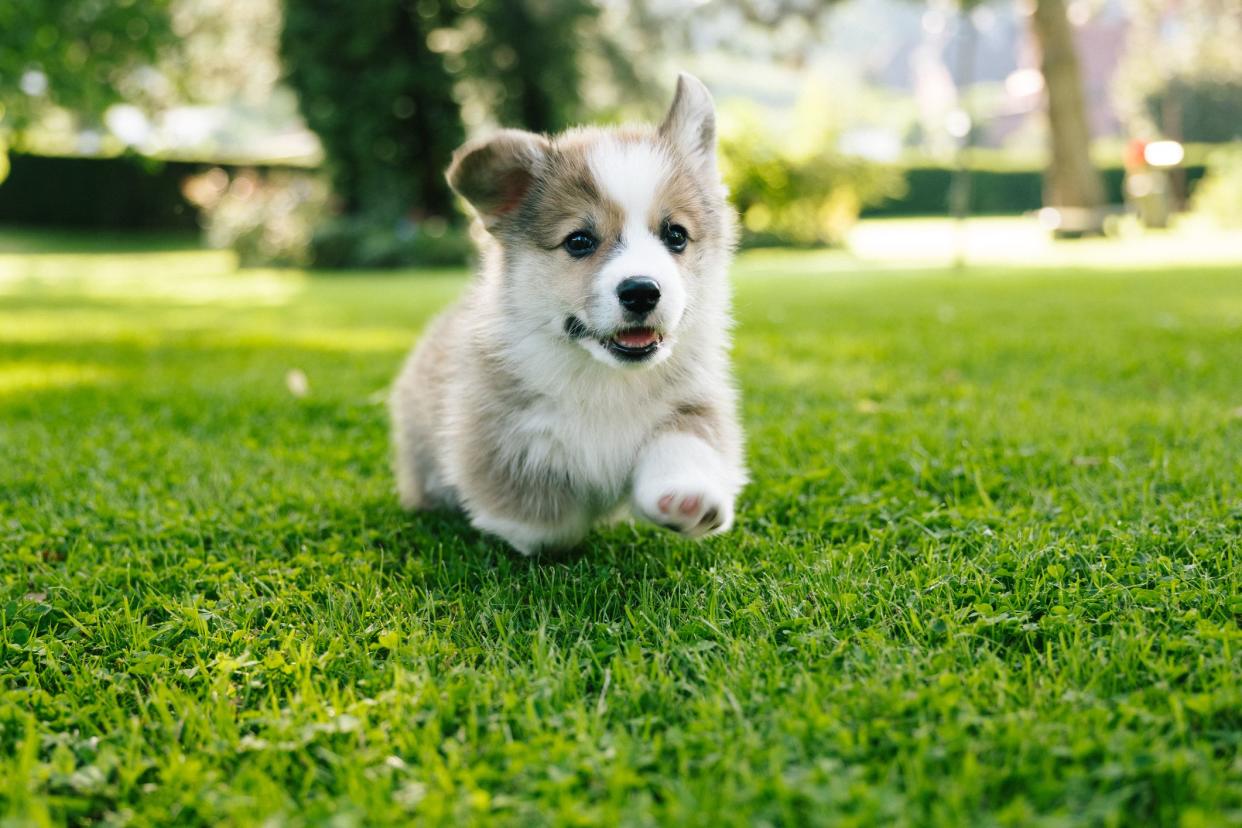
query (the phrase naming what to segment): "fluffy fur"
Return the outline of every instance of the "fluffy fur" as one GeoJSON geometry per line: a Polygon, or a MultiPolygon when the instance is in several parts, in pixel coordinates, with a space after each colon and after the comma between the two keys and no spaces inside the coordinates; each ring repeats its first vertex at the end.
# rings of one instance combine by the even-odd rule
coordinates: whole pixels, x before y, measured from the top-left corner
{"type": "Polygon", "coordinates": [[[486,232],[481,271],[461,300],[431,323],[397,379],[391,399],[397,488],[405,508],[461,507],[478,529],[499,536],[524,554],[575,544],[599,521],[629,508],[636,516],[694,537],[725,531],[733,524],[734,499],[746,481],[728,353],[730,320],[728,272],[736,224],[716,167],[714,113],[711,97],[700,81],[682,74],[670,112],[659,128],[577,129],[552,138],[508,129],[459,149],[448,172],[450,185],[473,206],[486,232]],[[633,313],[618,300],[619,284],[632,276],[655,279],[660,301],[648,314],[633,313]],[[580,231],[596,240],[598,247],[586,256],[573,256],[566,240],[580,231]],[[638,356],[618,343],[651,339],[638,356]],[[684,228],[688,241],[680,253],[671,229],[684,228]]]}

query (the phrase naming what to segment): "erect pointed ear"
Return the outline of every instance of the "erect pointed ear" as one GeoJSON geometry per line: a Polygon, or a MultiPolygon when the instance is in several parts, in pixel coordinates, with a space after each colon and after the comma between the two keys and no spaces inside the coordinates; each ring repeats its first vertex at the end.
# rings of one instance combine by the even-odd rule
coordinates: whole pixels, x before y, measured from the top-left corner
{"type": "Polygon", "coordinates": [[[660,132],[690,160],[699,162],[714,171],[716,142],[715,111],[713,100],[705,85],[694,76],[684,72],[679,74],[675,95],[669,111],[660,127],[660,132]]]}
{"type": "Polygon", "coordinates": [[[506,129],[486,138],[468,142],[456,151],[447,172],[447,178],[451,187],[471,204],[489,230],[499,221],[518,207],[535,180],[536,169],[547,153],[549,146],[547,139],[536,134],[519,130],[506,129]]]}

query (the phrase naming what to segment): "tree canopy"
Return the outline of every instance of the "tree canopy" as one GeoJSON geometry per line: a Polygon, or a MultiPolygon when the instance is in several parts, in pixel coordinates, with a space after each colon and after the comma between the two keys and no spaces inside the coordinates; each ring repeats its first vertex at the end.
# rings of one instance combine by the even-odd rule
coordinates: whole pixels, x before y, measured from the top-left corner
{"type": "Polygon", "coordinates": [[[370,213],[383,220],[393,219],[416,207],[424,213],[443,216],[451,213],[451,196],[443,175],[452,152],[465,137],[458,105],[453,96],[453,81],[440,56],[427,47],[430,32],[452,24],[459,12],[451,3],[434,0],[286,0],[281,49],[288,80],[300,97],[302,113],[323,144],[337,197],[345,213],[370,213]]]}
{"type": "Polygon", "coordinates": [[[172,0],[131,0],[127,2],[105,2],[101,0],[23,0],[0,3],[0,124],[19,136],[49,103],[72,111],[85,120],[98,118],[108,106],[121,100],[141,98],[160,77],[151,68],[174,39],[169,14],[172,0]]]}
{"type": "Polygon", "coordinates": [[[589,26],[599,14],[599,8],[589,0],[559,0],[551,3],[528,0],[481,0],[471,14],[478,24],[470,27],[479,37],[464,53],[466,72],[484,84],[493,116],[501,123],[544,132],[556,131],[584,119],[580,88],[582,72],[578,49],[573,46],[581,37],[580,27],[589,26]]]}

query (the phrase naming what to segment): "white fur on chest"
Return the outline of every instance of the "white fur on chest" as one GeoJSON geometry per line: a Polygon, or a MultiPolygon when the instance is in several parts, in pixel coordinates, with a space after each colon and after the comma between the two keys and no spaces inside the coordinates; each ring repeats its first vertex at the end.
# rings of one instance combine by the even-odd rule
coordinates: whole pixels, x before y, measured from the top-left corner
{"type": "Polygon", "coordinates": [[[531,466],[559,470],[577,486],[603,500],[620,498],[630,479],[638,453],[657,425],[670,414],[671,405],[642,394],[638,400],[625,400],[622,394],[594,398],[577,394],[559,398],[541,398],[530,407],[511,415],[513,444],[504,449],[520,452],[531,466]]]}

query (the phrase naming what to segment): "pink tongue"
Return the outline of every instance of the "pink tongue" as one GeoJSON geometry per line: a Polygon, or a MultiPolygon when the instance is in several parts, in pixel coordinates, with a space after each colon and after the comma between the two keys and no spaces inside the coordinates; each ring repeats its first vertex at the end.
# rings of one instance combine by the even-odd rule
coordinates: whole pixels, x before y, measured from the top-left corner
{"type": "Polygon", "coordinates": [[[615,336],[615,340],[620,344],[626,347],[633,348],[641,348],[646,347],[656,342],[657,337],[654,331],[648,328],[639,328],[622,331],[615,336]]]}

